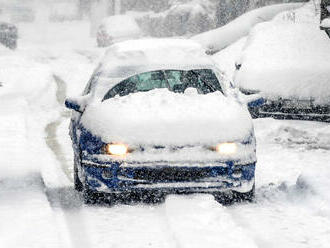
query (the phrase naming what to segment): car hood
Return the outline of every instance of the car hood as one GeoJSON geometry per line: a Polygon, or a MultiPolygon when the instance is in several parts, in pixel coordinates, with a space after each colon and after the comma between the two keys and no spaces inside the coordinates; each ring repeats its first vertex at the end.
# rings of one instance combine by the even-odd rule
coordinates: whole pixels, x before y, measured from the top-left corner
{"type": "Polygon", "coordinates": [[[100,137],[105,142],[122,142],[130,144],[153,144],[176,145],[199,144],[215,144],[219,142],[223,142],[241,140],[250,134],[252,127],[252,121],[246,107],[242,105],[233,99],[224,96],[219,92],[206,95],[193,94],[191,95],[172,93],[166,89],[158,89],[147,92],[136,93],[123,97],[117,97],[101,102],[95,102],[86,107],[81,120],[84,127],[89,130],[95,135],[100,137]]]}

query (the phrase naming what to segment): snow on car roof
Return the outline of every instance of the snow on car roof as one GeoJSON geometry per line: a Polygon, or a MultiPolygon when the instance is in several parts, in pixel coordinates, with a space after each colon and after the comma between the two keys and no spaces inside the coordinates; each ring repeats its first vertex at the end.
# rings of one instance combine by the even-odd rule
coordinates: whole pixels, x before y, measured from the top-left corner
{"type": "Polygon", "coordinates": [[[131,40],[115,44],[108,50],[102,63],[103,65],[103,69],[108,72],[113,71],[114,67],[132,66],[137,67],[143,67],[149,71],[148,67],[152,68],[156,67],[160,69],[164,68],[170,68],[175,69],[185,67],[208,67],[213,65],[212,61],[204,52],[201,46],[197,43],[190,40],[180,39],[142,39],[138,40],[131,40]]]}
{"type": "Polygon", "coordinates": [[[165,69],[181,70],[200,69],[214,69],[214,64],[210,57],[205,54],[204,51],[200,45],[194,41],[182,39],[140,39],[138,40],[130,40],[114,44],[109,48],[100,64],[98,71],[99,77],[99,83],[100,87],[104,86],[109,88],[126,78],[144,72],[165,69]]]}

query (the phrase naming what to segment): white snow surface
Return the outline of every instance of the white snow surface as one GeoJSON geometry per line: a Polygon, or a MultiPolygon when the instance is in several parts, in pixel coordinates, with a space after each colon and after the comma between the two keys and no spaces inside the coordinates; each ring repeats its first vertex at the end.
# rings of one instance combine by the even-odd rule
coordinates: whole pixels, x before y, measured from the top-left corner
{"type": "Polygon", "coordinates": [[[252,128],[252,123],[249,115],[247,109],[233,99],[224,96],[219,92],[204,95],[194,94],[190,95],[173,93],[166,89],[158,89],[147,92],[134,93],[124,97],[117,97],[101,102],[95,102],[87,106],[81,120],[84,126],[94,134],[102,138],[104,142],[125,142],[129,144],[152,144],[156,145],[161,144],[181,145],[194,144],[217,144],[218,142],[241,141],[245,138],[250,135],[252,128]]]}
{"type": "Polygon", "coordinates": [[[214,52],[220,51],[233,43],[239,39],[247,35],[253,27],[255,25],[258,23],[270,20],[277,14],[285,10],[289,10],[297,8],[302,5],[298,3],[292,3],[290,4],[278,4],[264,7],[250,11],[246,13],[227,24],[219,28],[202,33],[190,38],[198,42],[207,50],[214,52]]]}
{"type": "Polygon", "coordinates": [[[132,16],[128,15],[115,15],[105,18],[102,22],[100,28],[105,30],[104,31],[111,37],[115,39],[118,39],[128,37],[136,38],[140,36],[142,32],[135,20],[132,16]]]}
{"type": "Polygon", "coordinates": [[[238,40],[229,46],[227,48],[223,49],[212,56],[213,61],[214,61],[217,66],[226,76],[230,81],[233,81],[234,76],[236,68],[235,65],[239,60],[245,44],[247,39],[246,35],[245,37],[242,38],[238,40]]]}
{"type": "Polygon", "coordinates": [[[88,38],[89,24],[84,22],[49,23],[39,28],[34,24],[21,24],[19,48],[15,51],[4,49],[6,55],[1,51],[0,59],[3,85],[0,90],[0,247],[20,248],[25,247],[41,248],[48,247],[60,248],[117,247],[129,248],[144,247],[162,247],[166,248],[181,247],[261,247],[328,248],[330,241],[330,206],[329,189],[330,127],[327,123],[265,119],[253,120],[257,137],[256,202],[251,204],[236,204],[232,206],[223,206],[216,203],[211,195],[190,195],[168,196],[162,204],[145,204],[138,202],[132,204],[102,205],[90,206],[82,204],[81,195],[73,190],[72,176],[64,172],[73,168],[71,143],[68,133],[69,118],[63,107],[56,102],[57,95],[64,97],[65,93],[60,91],[49,73],[54,73],[63,79],[69,94],[75,94],[83,89],[103,50],[95,49],[95,40],[88,38]],[[45,130],[48,124],[54,124],[56,132],[49,136],[45,130]],[[58,144],[51,148],[46,145],[46,141],[58,144]],[[12,75],[14,72],[20,74],[29,76],[12,75]]]}
{"type": "Polygon", "coordinates": [[[260,90],[265,94],[271,97],[276,97],[280,96],[285,98],[314,99],[316,103],[330,103],[330,44],[327,35],[312,24],[306,23],[278,22],[274,21],[257,25],[250,34],[239,62],[243,65],[235,76],[235,83],[240,87],[246,89],[260,90]]]}

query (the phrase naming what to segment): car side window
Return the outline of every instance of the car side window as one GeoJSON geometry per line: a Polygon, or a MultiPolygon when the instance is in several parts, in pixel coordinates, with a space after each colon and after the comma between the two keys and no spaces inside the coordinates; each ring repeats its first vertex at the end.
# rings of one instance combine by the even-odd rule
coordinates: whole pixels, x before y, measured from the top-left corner
{"type": "Polygon", "coordinates": [[[136,85],[132,79],[132,77],[121,82],[115,86],[110,90],[107,93],[104,97],[102,101],[106,100],[107,99],[115,97],[116,95],[123,96],[127,95],[136,91],[136,85]]]}

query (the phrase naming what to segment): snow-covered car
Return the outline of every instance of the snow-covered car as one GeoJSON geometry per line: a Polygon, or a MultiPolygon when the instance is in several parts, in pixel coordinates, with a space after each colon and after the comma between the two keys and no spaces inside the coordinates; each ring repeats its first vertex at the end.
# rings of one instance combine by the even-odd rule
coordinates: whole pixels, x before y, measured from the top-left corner
{"type": "MultiPolygon", "coordinates": [[[[198,192],[214,194],[216,199],[238,199],[252,200],[254,193],[254,180],[256,161],[256,145],[252,120],[245,103],[223,79],[210,58],[204,52],[200,45],[192,41],[180,39],[141,39],[118,43],[110,47],[103,60],[96,69],[81,96],[67,99],[65,103],[69,109],[73,109],[70,130],[74,153],[74,183],[76,189],[84,192],[84,199],[88,202],[96,201],[98,195],[106,193],[108,199],[124,193],[155,195],[170,193],[187,193],[198,192]]],[[[253,104],[261,99],[244,99],[253,104]]]]}
{"type": "Polygon", "coordinates": [[[258,24],[251,32],[244,47],[241,57],[237,61],[234,79],[235,83],[245,94],[249,94],[258,92],[264,96],[267,100],[266,104],[260,107],[250,109],[253,116],[258,117],[272,117],[282,119],[298,119],[311,120],[330,121],[330,43],[327,35],[313,24],[307,23],[296,23],[280,21],[281,22],[271,22],[258,24]]]}
{"type": "Polygon", "coordinates": [[[128,15],[114,15],[116,16],[111,16],[104,19],[101,24],[98,28],[97,33],[97,45],[100,47],[106,47],[111,45],[114,43],[131,39],[136,39],[142,37],[142,31],[133,17],[128,15]]]}
{"type": "Polygon", "coordinates": [[[4,22],[0,22],[0,43],[11,49],[15,49],[17,46],[18,31],[16,26],[12,24],[4,22]]]}

